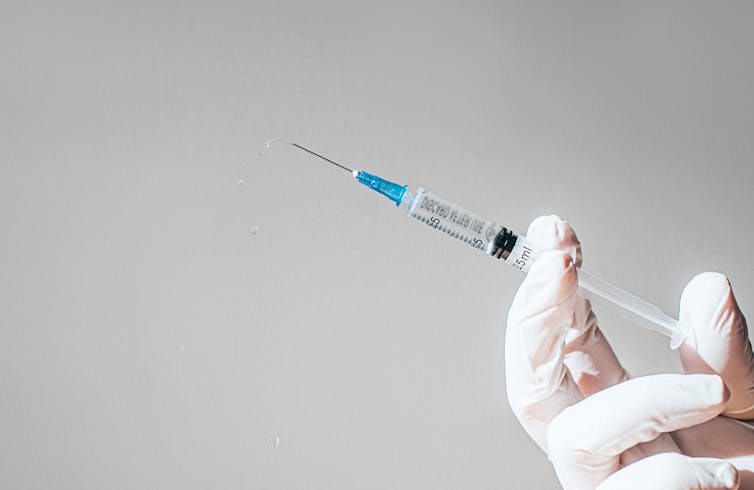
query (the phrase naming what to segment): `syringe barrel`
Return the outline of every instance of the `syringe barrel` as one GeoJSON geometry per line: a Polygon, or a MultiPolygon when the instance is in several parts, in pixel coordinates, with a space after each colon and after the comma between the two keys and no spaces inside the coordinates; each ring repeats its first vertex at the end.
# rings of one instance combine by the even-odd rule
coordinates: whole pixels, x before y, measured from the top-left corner
{"type": "MultiPolygon", "coordinates": [[[[471,212],[419,187],[415,193],[408,193],[402,203],[408,205],[408,215],[494,257],[501,259],[506,263],[519,270],[526,273],[537,256],[536,248],[526,237],[471,212]]],[[[578,275],[580,289],[585,296],[592,298],[599,297],[605,299],[618,306],[640,325],[663,334],[671,338],[671,348],[676,349],[684,340],[688,327],[662,312],[659,308],[579,268],[578,275]]]]}
{"type": "Polygon", "coordinates": [[[518,235],[511,230],[490,220],[484,218],[419,187],[415,193],[406,193],[410,198],[403,201],[408,207],[408,215],[465,243],[505,262],[517,269],[526,272],[535,258],[535,249],[525,237],[518,235]]]}

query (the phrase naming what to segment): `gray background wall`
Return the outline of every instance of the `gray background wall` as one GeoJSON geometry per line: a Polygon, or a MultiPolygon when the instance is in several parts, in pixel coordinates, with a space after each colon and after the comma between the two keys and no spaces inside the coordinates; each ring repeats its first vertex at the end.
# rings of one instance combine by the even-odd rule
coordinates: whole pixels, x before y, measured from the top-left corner
{"type": "MultiPolygon", "coordinates": [[[[424,187],[521,231],[537,215],[555,212],[567,218],[581,236],[587,268],[675,313],[681,288],[697,271],[718,270],[729,274],[744,310],[754,311],[754,268],[751,256],[754,173],[754,5],[749,2],[177,2],[4,2],[0,19],[0,487],[88,489],[448,489],[553,488],[557,483],[546,459],[527,438],[508,409],[504,391],[503,339],[506,311],[520,278],[515,272],[415,223],[341,173],[292,150],[277,147],[263,160],[256,156],[268,137],[290,139],[384,176],[424,187]]],[[[664,339],[623,322],[607,307],[597,313],[627,368],[636,375],[680,370],[664,339]]]]}

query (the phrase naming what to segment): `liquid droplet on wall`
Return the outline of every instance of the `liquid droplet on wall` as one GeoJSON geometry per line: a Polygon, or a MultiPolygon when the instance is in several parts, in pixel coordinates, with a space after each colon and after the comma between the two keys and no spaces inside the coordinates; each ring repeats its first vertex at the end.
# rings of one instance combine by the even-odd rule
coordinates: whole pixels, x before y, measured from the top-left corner
{"type": "Polygon", "coordinates": [[[252,235],[257,235],[259,232],[259,228],[255,226],[251,228],[250,231],[252,235]]]}
{"type": "Polygon", "coordinates": [[[244,179],[238,179],[236,183],[237,183],[238,186],[240,186],[244,185],[245,181],[244,179]]]}
{"type": "Polygon", "coordinates": [[[280,443],[280,439],[279,435],[274,435],[270,437],[269,441],[271,448],[276,449],[279,447],[280,443]]]}

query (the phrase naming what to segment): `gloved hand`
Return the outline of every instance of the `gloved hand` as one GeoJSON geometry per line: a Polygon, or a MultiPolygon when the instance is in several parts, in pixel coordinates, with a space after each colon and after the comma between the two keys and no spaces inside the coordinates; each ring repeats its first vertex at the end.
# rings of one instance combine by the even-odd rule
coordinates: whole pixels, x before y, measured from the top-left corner
{"type": "Polygon", "coordinates": [[[714,273],[699,274],[685,287],[681,300],[680,317],[690,324],[690,331],[679,352],[686,374],[660,374],[630,380],[597,325],[590,303],[577,294],[577,270],[581,260],[581,247],[572,229],[556,215],[537,218],[530,226],[526,237],[542,250],[514,298],[509,314],[506,336],[506,380],[509,403],[522,426],[551,459],[559,479],[565,489],[710,489],[735,488],[754,489],[754,428],[740,421],[754,418],[754,361],[745,322],[725,276],[714,273]]]}

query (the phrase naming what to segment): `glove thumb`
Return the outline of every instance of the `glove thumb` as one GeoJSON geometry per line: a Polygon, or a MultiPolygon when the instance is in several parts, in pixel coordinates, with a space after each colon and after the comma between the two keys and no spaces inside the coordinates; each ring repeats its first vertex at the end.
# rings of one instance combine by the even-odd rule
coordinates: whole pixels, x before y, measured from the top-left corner
{"type": "Polygon", "coordinates": [[[754,419],[754,360],[745,319],[739,309],[728,280],[721,273],[701,273],[693,278],[684,289],[681,299],[679,319],[689,325],[689,334],[680,349],[681,360],[685,371],[690,374],[718,374],[728,387],[732,395],[723,414],[740,419],[754,419]]]}

